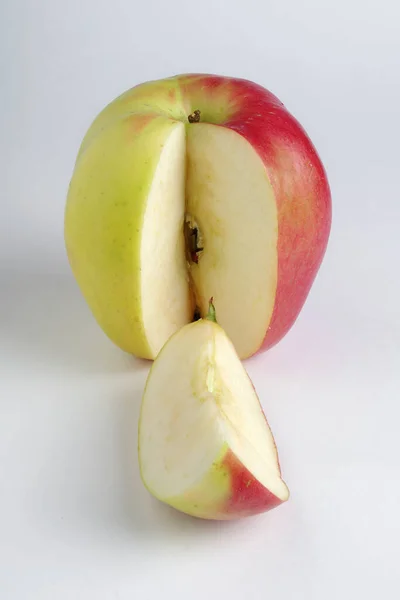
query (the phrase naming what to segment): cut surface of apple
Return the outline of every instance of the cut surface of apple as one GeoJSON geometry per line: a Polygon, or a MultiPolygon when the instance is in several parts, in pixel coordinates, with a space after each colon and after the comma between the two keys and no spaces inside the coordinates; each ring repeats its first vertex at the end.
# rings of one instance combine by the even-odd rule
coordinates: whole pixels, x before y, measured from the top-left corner
{"type": "Polygon", "coordinates": [[[268,510],[287,500],[289,492],[281,477],[277,453],[273,437],[252,384],[231,342],[220,326],[205,318],[184,327],[168,341],[153,364],[149,374],[143,398],[139,426],[139,463],[144,484],[155,497],[181,511],[197,517],[222,520],[247,516],[268,510]]]}
{"type": "Polygon", "coordinates": [[[169,135],[163,147],[145,205],[140,251],[141,280],[140,288],[143,322],[151,357],[156,356],[164,343],[175,331],[192,320],[194,307],[188,278],[183,225],[185,218],[185,129],[183,123],[177,123],[169,135]]]}
{"type": "Polygon", "coordinates": [[[202,316],[207,314],[209,297],[213,297],[218,306],[219,323],[228,334],[241,358],[251,356],[261,346],[273,311],[277,280],[277,238],[278,234],[277,211],[273,190],[261,158],[247,140],[234,131],[211,124],[199,123],[187,130],[187,213],[195,219],[201,249],[197,262],[188,262],[198,307],[202,316]]]}
{"type": "Polygon", "coordinates": [[[69,188],[65,216],[65,240],[70,264],[81,289],[96,319],[108,336],[122,349],[144,358],[154,359],[170,336],[197,315],[206,316],[208,297],[213,296],[218,306],[219,322],[226,331],[241,359],[276,344],[293,324],[306,298],[323,257],[328,239],[331,215],[329,187],[323,167],[307,135],[278,99],[262,87],[245,80],[205,75],[183,75],[136,86],[109,104],[94,121],[82,143],[69,188]]]}

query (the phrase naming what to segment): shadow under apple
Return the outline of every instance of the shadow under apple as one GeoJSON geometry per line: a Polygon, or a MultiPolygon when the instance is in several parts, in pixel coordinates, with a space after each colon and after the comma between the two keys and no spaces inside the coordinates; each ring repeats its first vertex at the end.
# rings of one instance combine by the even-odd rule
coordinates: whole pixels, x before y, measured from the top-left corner
{"type": "Polygon", "coordinates": [[[52,374],[61,370],[63,374],[79,375],[99,373],[117,373],[148,369],[150,362],[135,358],[123,352],[108,339],[97,324],[85,302],[71,274],[43,274],[9,275],[3,284],[0,299],[0,333],[3,343],[3,352],[7,353],[5,360],[24,367],[52,374]]]}

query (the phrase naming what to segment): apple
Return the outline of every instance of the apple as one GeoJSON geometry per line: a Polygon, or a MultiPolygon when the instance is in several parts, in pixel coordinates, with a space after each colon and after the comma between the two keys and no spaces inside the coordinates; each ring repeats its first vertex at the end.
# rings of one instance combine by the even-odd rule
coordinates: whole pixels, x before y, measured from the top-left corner
{"type": "Polygon", "coordinates": [[[82,142],[69,189],[65,214],[65,241],[71,268],[96,319],[107,335],[122,349],[141,357],[154,359],[170,336],[193,319],[206,314],[208,298],[214,296],[219,308],[219,323],[226,331],[242,359],[276,344],[293,325],[305,301],[325,253],[331,224],[331,198],[326,173],[314,147],[304,130],[273,94],[253,82],[226,77],[191,74],[145,83],[124,93],[105,108],[93,122],[82,142]]]}
{"type": "Polygon", "coordinates": [[[216,323],[214,307],[211,303],[208,317],[185,326],[170,338],[153,363],[149,373],[143,397],[139,422],[139,461],[142,480],[147,489],[158,499],[181,511],[196,517],[223,520],[249,516],[272,509],[288,499],[289,491],[282,479],[274,440],[253,386],[230,340],[222,328],[216,323]]]}

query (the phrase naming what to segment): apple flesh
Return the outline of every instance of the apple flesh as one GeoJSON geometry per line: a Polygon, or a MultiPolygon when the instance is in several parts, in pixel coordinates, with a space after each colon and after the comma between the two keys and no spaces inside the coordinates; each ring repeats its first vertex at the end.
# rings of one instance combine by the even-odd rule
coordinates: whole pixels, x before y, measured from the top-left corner
{"type": "Polygon", "coordinates": [[[95,317],[108,336],[121,348],[141,357],[154,359],[171,335],[193,319],[194,314],[206,315],[208,298],[213,295],[219,309],[219,323],[227,332],[241,358],[245,358],[278,342],[294,323],[308,294],[325,252],[331,224],[331,200],[326,174],[315,149],[305,132],[277,98],[260,86],[244,80],[204,75],[185,75],[140,85],[120,96],[101,112],[90,128],[82,143],[69,189],[65,217],[65,239],[70,264],[83,293],[95,317]]]}
{"type": "Polygon", "coordinates": [[[170,338],[161,351],[151,367],[143,397],[139,425],[139,460],[142,479],[148,490],[158,499],[187,514],[206,519],[232,519],[252,515],[272,509],[288,499],[288,489],[282,479],[274,440],[253,386],[231,342],[221,327],[208,319],[202,319],[184,327],[170,338]]]}

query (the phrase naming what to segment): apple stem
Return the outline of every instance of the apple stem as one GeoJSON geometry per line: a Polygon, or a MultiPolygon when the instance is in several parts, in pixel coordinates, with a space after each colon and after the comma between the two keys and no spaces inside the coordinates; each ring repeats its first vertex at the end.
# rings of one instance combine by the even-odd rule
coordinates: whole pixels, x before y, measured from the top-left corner
{"type": "Polygon", "coordinates": [[[196,123],[200,122],[201,113],[200,110],[196,109],[195,111],[188,116],[188,119],[189,123],[196,123]]]}
{"type": "Polygon", "coordinates": [[[206,319],[211,321],[217,323],[215,305],[214,307],[213,300],[213,296],[209,301],[209,305],[208,312],[206,318],[206,319]]]}

